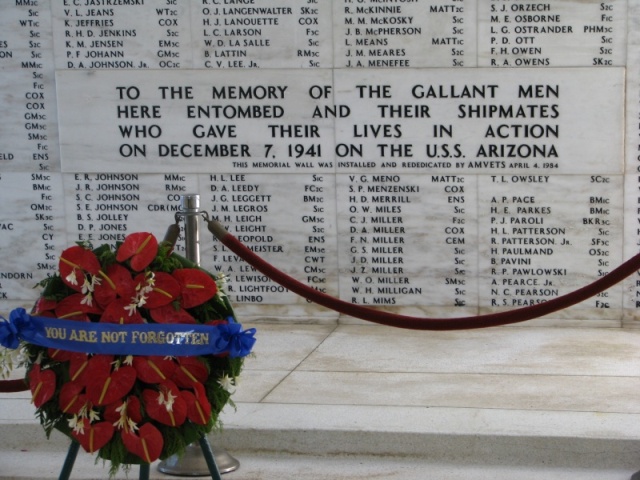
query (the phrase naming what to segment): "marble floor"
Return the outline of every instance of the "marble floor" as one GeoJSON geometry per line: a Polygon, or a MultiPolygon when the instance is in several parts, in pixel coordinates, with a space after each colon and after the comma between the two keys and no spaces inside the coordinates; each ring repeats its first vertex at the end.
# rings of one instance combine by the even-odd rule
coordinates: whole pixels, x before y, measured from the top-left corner
{"type": "MultiPolygon", "coordinates": [[[[222,446],[241,460],[240,470],[224,475],[225,480],[299,479],[310,480],[330,478],[423,479],[545,479],[627,480],[640,466],[640,330],[604,328],[505,327],[459,332],[417,332],[364,324],[290,324],[256,323],[258,340],[253,357],[248,359],[235,395],[237,407],[223,412],[224,432],[211,437],[213,445],[222,446]]],[[[35,418],[26,393],[0,394],[0,478],[57,478],[68,443],[64,437],[54,435],[48,442],[35,418]]],[[[80,453],[72,478],[108,478],[108,472],[88,454],[80,453]]],[[[151,478],[168,478],[153,469],[151,478]]]]}

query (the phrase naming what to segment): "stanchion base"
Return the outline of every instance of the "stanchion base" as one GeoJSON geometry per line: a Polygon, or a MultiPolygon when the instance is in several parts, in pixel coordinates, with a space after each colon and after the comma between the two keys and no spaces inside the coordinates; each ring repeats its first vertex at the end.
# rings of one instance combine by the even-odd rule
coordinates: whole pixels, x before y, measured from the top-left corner
{"type": "MultiPolygon", "coordinates": [[[[169,475],[184,476],[190,477],[211,476],[210,471],[205,458],[200,447],[197,443],[188,445],[182,458],[174,455],[161,462],[158,467],[159,472],[169,475]]],[[[212,446],[213,455],[220,474],[228,473],[236,470],[240,467],[240,462],[223,449],[212,446]]]]}
{"type": "Polygon", "coordinates": [[[637,472],[633,475],[632,476],[630,480],[640,480],[640,471],[637,472]]]}

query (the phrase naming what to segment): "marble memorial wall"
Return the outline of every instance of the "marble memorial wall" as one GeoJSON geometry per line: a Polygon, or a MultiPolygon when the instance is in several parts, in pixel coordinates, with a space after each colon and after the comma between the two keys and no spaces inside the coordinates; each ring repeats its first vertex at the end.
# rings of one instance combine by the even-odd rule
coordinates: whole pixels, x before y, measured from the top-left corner
{"type": "MultiPolygon", "coordinates": [[[[200,193],[201,207],[266,260],[312,287],[351,302],[409,314],[450,317],[500,311],[547,301],[596,280],[639,251],[640,239],[640,0],[554,1],[498,0],[161,0],[13,0],[2,7],[0,31],[0,310],[29,305],[37,295],[34,284],[56,271],[59,251],[76,241],[115,244],[131,232],[145,230],[162,237],[186,193],[200,193]]],[[[202,266],[228,275],[228,291],[241,316],[334,321],[338,314],[314,305],[278,286],[203,232],[202,266]]],[[[640,304],[640,275],[578,305],[536,323],[559,325],[636,326],[640,304]]]]}

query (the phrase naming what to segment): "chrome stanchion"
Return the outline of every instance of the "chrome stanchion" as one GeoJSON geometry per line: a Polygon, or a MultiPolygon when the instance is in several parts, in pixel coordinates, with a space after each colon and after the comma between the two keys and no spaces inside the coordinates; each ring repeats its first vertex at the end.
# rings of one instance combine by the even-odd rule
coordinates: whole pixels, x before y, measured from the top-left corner
{"type": "MultiPolygon", "coordinates": [[[[205,446],[210,444],[204,436],[199,444],[194,442],[186,447],[184,455],[180,457],[174,455],[159,463],[158,470],[163,473],[170,475],[195,477],[211,475],[215,480],[217,473],[226,473],[237,470],[241,463],[222,448],[210,446],[210,451],[214,454],[212,459],[205,446]],[[217,472],[212,467],[211,462],[216,463],[212,466],[217,468],[217,472]]],[[[183,218],[184,222],[185,250],[185,257],[196,264],[200,265],[200,240],[199,233],[200,199],[198,194],[187,194],[181,196],[181,211],[176,215],[176,219],[183,218]]]]}

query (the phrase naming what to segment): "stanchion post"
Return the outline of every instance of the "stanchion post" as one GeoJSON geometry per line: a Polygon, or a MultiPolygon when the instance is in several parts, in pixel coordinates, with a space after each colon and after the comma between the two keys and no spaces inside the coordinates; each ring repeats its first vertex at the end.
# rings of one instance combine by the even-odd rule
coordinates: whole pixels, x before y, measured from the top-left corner
{"type": "MultiPolygon", "coordinates": [[[[170,475],[197,477],[196,476],[210,476],[215,480],[220,480],[220,473],[226,473],[238,470],[240,462],[223,449],[218,447],[212,447],[209,443],[207,437],[203,436],[200,440],[200,445],[194,443],[187,446],[184,455],[180,458],[176,455],[170,457],[159,464],[158,471],[170,475]]],[[[196,264],[200,265],[200,238],[199,234],[200,206],[199,194],[186,194],[181,196],[181,210],[175,218],[182,217],[184,221],[185,257],[196,264]]]]}

